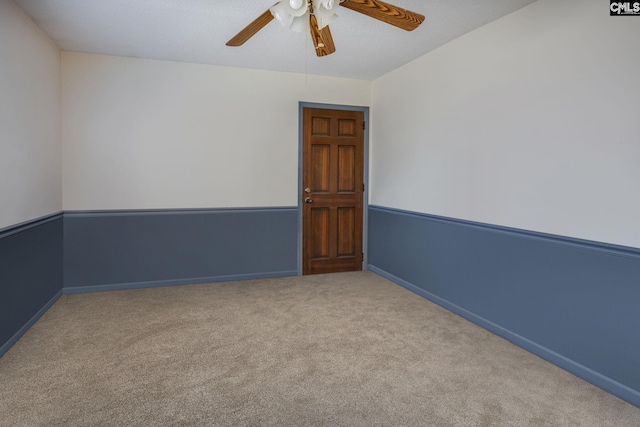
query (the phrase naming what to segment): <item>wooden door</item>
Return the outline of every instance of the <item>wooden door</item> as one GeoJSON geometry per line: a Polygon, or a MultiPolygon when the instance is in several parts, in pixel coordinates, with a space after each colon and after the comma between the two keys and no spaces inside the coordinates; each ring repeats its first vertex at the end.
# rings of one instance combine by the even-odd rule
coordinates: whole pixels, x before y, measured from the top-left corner
{"type": "Polygon", "coordinates": [[[303,120],[303,190],[301,195],[303,202],[303,274],[313,274],[361,270],[363,259],[362,244],[363,228],[364,112],[317,109],[304,109],[303,120]]]}

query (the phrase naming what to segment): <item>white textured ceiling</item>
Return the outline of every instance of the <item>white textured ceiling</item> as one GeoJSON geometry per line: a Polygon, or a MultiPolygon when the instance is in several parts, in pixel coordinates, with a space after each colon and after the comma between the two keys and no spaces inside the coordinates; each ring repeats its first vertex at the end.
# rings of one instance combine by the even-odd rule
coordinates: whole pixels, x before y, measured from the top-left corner
{"type": "Polygon", "coordinates": [[[426,15],[425,23],[412,32],[407,32],[345,8],[338,9],[339,18],[330,25],[337,52],[329,56],[316,58],[309,35],[292,32],[274,20],[241,47],[228,47],[224,44],[238,32],[273,4],[275,0],[14,0],[63,50],[176,61],[312,74],[372,80],[464,34],[527,5],[536,0],[392,0],[387,2],[426,15]]]}

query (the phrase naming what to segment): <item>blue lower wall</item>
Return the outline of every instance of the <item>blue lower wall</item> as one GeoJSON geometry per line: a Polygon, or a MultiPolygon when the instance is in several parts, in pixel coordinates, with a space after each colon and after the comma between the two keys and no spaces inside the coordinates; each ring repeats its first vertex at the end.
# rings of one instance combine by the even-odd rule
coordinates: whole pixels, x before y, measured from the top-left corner
{"type": "Polygon", "coordinates": [[[628,248],[511,229],[371,206],[369,212],[369,263],[371,269],[424,296],[505,338],[640,407],[640,249],[628,248]]]}
{"type": "Polygon", "coordinates": [[[4,354],[55,301],[62,293],[63,272],[62,268],[63,238],[63,224],[62,213],[50,216],[0,231],[0,357],[4,354]]]}
{"type": "Polygon", "coordinates": [[[187,210],[76,212],[64,212],[64,292],[68,293],[153,286],[292,275],[297,274],[297,249],[298,215],[297,208],[187,210]]]}
{"type": "MultiPolygon", "coordinates": [[[[368,253],[369,268],[630,402],[640,407],[640,249],[613,246],[372,206],[369,210],[368,253]]],[[[81,212],[66,212],[0,231],[0,357],[63,293],[292,275],[297,274],[298,208],[263,209],[81,212]]]]}

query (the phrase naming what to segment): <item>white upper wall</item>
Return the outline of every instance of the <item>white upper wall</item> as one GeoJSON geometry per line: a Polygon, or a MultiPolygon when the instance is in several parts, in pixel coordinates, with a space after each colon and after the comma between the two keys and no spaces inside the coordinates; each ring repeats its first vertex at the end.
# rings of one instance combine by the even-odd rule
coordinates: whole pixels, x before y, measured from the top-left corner
{"type": "Polygon", "coordinates": [[[370,104],[370,82],[267,71],[76,53],[62,52],[63,156],[63,206],[65,210],[243,207],[294,206],[298,204],[298,107],[300,101],[365,106],[370,104]]]}
{"type": "Polygon", "coordinates": [[[0,229],[61,211],[60,83],[60,51],[50,39],[10,0],[0,0],[0,229]]]}
{"type": "Polygon", "coordinates": [[[640,38],[640,17],[609,17],[607,3],[600,0],[542,0],[460,38],[373,82],[372,89],[372,154],[371,203],[378,205],[635,247],[640,247],[640,83],[640,57],[638,46],[640,38]]]}

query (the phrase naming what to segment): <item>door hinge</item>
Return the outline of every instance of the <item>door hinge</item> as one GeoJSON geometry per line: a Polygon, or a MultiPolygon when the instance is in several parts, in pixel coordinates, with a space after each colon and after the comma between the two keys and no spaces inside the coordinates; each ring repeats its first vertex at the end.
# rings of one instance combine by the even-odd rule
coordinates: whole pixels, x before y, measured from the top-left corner
{"type": "Polygon", "coordinates": [[[366,123],[367,122],[363,121],[363,130],[366,130],[366,123]]]}
{"type": "Polygon", "coordinates": [[[361,253],[361,262],[364,262],[364,253],[361,253]]]}
{"type": "Polygon", "coordinates": [[[362,189],[363,193],[365,190],[365,185],[363,182],[362,189]]]}

